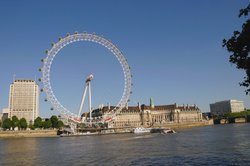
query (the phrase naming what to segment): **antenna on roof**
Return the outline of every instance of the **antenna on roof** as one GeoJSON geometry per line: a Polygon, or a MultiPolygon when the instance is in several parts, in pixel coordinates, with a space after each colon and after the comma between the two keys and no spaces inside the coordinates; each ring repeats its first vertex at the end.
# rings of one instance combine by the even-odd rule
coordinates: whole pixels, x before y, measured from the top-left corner
{"type": "Polygon", "coordinates": [[[14,83],[16,75],[14,73],[13,76],[13,83],[14,83]]]}

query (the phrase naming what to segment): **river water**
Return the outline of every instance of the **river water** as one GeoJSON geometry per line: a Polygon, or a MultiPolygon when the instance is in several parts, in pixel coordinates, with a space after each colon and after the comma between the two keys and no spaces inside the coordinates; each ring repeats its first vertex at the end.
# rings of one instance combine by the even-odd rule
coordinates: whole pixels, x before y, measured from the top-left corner
{"type": "Polygon", "coordinates": [[[238,124],[218,125],[185,129],[179,130],[178,133],[165,135],[159,134],[146,134],[142,135],[130,134],[104,135],[100,136],[65,137],[47,138],[26,138],[4,139],[0,139],[0,165],[158,165],[244,165],[250,165],[250,123],[246,124],[238,124]]]}

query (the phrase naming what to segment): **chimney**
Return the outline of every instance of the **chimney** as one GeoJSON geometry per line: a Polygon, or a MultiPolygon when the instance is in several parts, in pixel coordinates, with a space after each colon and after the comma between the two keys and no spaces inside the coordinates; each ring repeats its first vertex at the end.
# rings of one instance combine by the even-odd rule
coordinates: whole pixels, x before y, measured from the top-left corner
{"type": "Polygon", "coordinates": [[[110,103],[108,103],[108,110],[110,110],[110,103]]]}
{"type": "Polygon", "coordinates": [[[152,98],[150,98],[150,108],[154,108],[154,103],[152,98]]]}

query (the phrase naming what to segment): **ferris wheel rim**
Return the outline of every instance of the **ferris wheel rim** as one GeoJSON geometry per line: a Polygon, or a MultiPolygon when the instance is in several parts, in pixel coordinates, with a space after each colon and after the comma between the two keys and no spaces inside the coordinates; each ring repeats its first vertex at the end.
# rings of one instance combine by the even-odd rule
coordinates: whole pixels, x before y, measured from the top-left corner
{"type": "Polygon", "coordinates": [[[69,110],[62,105],[56,97],[52,89],[52,87],[50,81],[50,70],[54,58],[60,51],[62,49],[68,45],[79,41],[88,41],[96,43],[101,45],[108,49],[116,58],[119,62],[122,68],[124,77],[124,87],[122,96],[118,103],[110,112],[113,112],[113,114],[118,113],[124,108],[129,100],[129,97],[132,92],[131,90],[132,88],[132,77],[131,73],[130,68],[126,59],[123,54],[112,42],[108,40],[103,37],[93,34],[88,33],[84,32],[86,33],[77,33],[70,35],[69,34],[65,37],[63,38],[59,38],[58,42],[52,44],[52,48],[50,50],[46,50],[47,57],[43,60],[43,66],[41,70],[42,72],[42,78],[41,80],[43,84],[44,92],[45,92],[47,96],[47,100],[49,100],[54,108],[61,113],[76,122],[80,122],[81,117],[74,113],[69,110]]]}

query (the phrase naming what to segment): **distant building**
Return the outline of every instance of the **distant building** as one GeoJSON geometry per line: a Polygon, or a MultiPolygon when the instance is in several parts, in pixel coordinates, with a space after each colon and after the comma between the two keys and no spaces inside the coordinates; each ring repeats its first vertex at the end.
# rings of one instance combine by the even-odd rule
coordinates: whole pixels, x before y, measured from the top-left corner
{"type": "Polygon", "coordinates": [[[213,117],[214,116],[219,116],[224,114],[227,113],[239,112],[244,111],[245,107],[244,108],[244,103],[243,101],[233,100],[224,100],[226,101],[221,101],[214,103],[210,104],[210,111],[213,117]]]}
{"type": "Polygon", "coordinates": [[[0,119],[2,122],[6,119],[8,118],[9,110],[8,108],[4,108],[2,111],[2,113],[0,113],[0,119]]]}
{"type": "Polygon", "coordinates": [[[35,81],[31,80],[16,80],[10,85],[9,100],[9,118],[10,118],[15,115],[16,116],[20,119],[20,118],[24,118],[26,119],[28,123],[33,122],[39,115],[39,88],[35,81]]]}
{"type": "MultiPolygon", "coordinates": [[[[152,99],[150,99],[150,104],[149,106],[143,105],[138,104],[138,106],[128,106],[123,109],[119,114],[117,114],[114,122],[112,127],[129,127],[150,126],[163,126],[168,124],[181,123],[185,124],[202,121],[202,114],[199,108],[195,105],[179,105],[175,104],[167,105],[154,105],[152,99]]],[[[95,110],[94,109],[92,115],[95,116],[101,116],[106,117],[104,116],[108,114],[108,112],[114,108],[114,106],[106,106],[95,110]]],[[[88,118],[88,113],[86,113],[82,115],[88,118]]]]}

